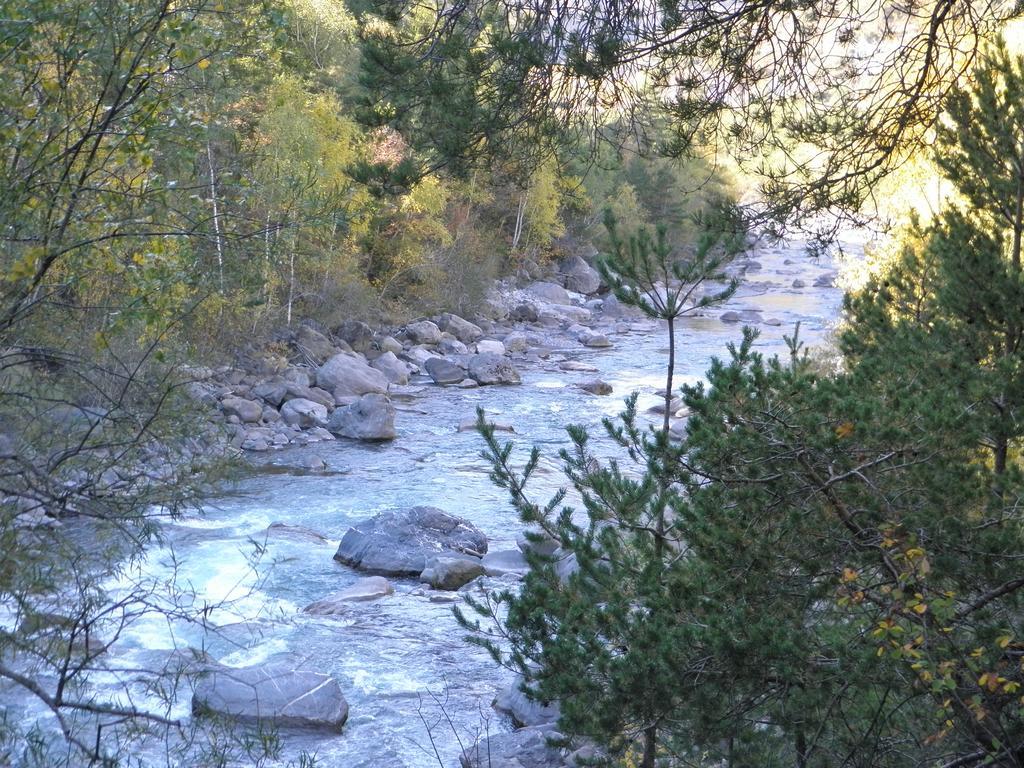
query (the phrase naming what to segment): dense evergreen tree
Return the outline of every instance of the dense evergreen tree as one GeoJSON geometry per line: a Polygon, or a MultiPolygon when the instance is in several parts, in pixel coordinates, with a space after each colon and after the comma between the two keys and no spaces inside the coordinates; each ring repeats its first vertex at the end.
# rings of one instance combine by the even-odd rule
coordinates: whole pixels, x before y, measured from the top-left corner
{"type": "Polygon", "coordinates": [[[507,618],[494,606],[475,606],[499,628],[486,642],[538,683],[526,695],[563,700],[562,731],[598,740],[612,765],[634,747],[650,767],[658,754],[677,765],[918,766],[1024,765],[1021,633],[1024,629],[1024,579],[1020,578],[1022,477],[1018,456],[1020,285],[1017,197],[1023,127],[1014,117],[1023,66],[998,48],[982,62],[975,87],[949,98],[949,125],[940,135],[940,165],[963,196],[931,227],[917,232],[894,265],[849,300],[839,373],[823,370],[790,338],[790,360],[766,359],[754,351],[752,330],[708,371],[707,384],[682,388],[691,415],[682,444],[643,434],[631,400],[620,424],[608,430],[626,453],[621,463],[595,469],[588,451],[589,436],[572,427],[573,451],[564,454],[567,477],[583,501],[582,514],[568,508],[556,515],[561,496],[542,508],[527,502],[522,477],[510,471],[511,453],[484,427],[497,481],[509,488],[524,519],[539,524],[579,561],[579,572],[567,577],[541,556],[519,594],[503,596],[507,618]]]}

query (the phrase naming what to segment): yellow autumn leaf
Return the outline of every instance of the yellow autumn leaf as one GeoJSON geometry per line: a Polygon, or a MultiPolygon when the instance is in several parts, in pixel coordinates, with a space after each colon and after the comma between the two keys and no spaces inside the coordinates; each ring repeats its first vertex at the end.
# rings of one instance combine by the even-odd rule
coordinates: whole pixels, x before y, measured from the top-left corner
{"type": "Polygon", "coordinates": [[[840,439],[846,438],[853,434],[854,430],[854,423],[847,421],[838,425],[835,429],[836,436],[840,439]]]}
{"type": "Polygon", "coordinates": [[[200,70],[204,70],[209,67],[210,63],[208,59],[204,58],[199,61],[197,65],[200,70]]]}
{"type": "Polygon", "coordinates": [[[997,639],[997,643],[1000,648],[1005,649],[1010,643],[1013,637],[1009,635],[1003,635],[997,639]]]}
{"type": "Polygon", "coordinates": [[[927,605],[923,603],[920,603],[912,607],[915,612],[920,615],[924,614],[927,610],[927,605]]]}

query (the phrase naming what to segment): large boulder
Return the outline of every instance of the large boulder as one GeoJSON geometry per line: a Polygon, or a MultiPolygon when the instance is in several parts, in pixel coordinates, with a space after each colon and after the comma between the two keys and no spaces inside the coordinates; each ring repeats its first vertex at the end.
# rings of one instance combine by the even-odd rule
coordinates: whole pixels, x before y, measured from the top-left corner
{"type": "Polygon", "coordinates": [[[456,554],[435,556],[427,560],[424,568],[420,575],[420,581],[427,583],[434,589],[452,591],[456,591],[474,579],[485,574],[485,570],[480,559],[469,556],[456,554]]]}
{"type": "Polygon", "coordinates": [[[529,571],[530,567],[523,553],[519,549],[511,550],[490,552],[483,557],[482,565],[487,576],[496,576],[512,575],[524,578],[529,571]]]}
{"type": "Polygon", "coordinates": [[[365,602],[380,599],[393,593],[394,589],[390,582],[382,576],[369,576],[359,580],[347,588],[308,605],[304,608],[304,612],[316,615],[337,615],[346,612],[348,605],[354,602],[365,602]]]}
{"type": "Polygon", "coordinates": [[[570,305],[572,302],[571,298],[565,289],[561,286],[554,283],[546,282],[535,282],[527,288],[528,292],[533,296],[546,302],[554,304],[570,305]]]}
{"type": "Polygon", "coordinates": [[[373,393],[361,396],[350,405],[336,408],[326,427],[335,435],[362,440],[377,441],[394,439],[396,435],[394,424],[395,410],[388,398],[382,394],[373,393]]]}
{"type": "Polygon", "coordinates": [[[518,331],[509,334],[504,338],[503,343],[507,352],[512,353],[523,353],[527,351],[529,346],[529,340],[526,334],[518,331]]]}
{"type": "Polygon", "coordinates": [[[494,354],[502,356],[506,354],[506,346],[500,341],[492,339],[482,339],[476,343],[475,348],[476,353],[481,354],[494,354]]]}
{"type": "Polygon", "coordinates": [[[374,339],[374,331],[368,324],[355,320],[347,320],[339,325],[335,330],[335,335],[346,342],[353,351],[360,352],[365,352],[372,347],[374,339]]]}
{"type": "Polygon", "coordinates": [[[409,509],[384,512],[349,529],[345,534],[334,557],[338,561],[366,572],[385,575],[418,577],[424,570],[428,559],[443,554],[461,554],[479,557],[487,552],[487,537],[468,521],[434,507],[418,506],[409,509]]]}
{"type": "Polygon", "coordinates": [[[298,384],[289,384],[284,399],[285,401],[296,398],[303,399],[318,403],[328,409],[334,408],[335,403],[335,399],[333,395],[325,390],[318,387],[311,387],[298,384]]]}
{"type": "Polygon", "coordinates": [[[578,335],[578,340],[585,346],[593,348],[606,348],[612,345],[608,338],[603,333],[587,329],[578,335]]]}
{"type": "Polygon", "coordinates": [[[542,531],[534,529],[528,529],[521,532],[517,535],[517,545],[522,553],[532,552],[549,557],[555,554],[560,548],[559,542],[542,531]]]}
{"type": "Polygon", "coordinates": [[[273,407],[278,408],[285,399],[288,391],[288,382],[281,378],[272,378],[256,384],[252,389],[252,394],[260,398],[273,407]]]}
{"type": "Polygon", "coordinates": [[[281,406],[280,413],[286,424],[302,429],[306,429],[318,426],[326,426],[328,422],[328,415],[327,408],[322,404],[303,398],[294,398],[287,401],[281,406]]]}
{"type": "Polygon", "coordinates": [[[519,304],[510,312],[509,319],[515,322],[537,322],[539,318],[538,308],[533,304],[528,302],[524,302],[519,304]]]}
{"type": "Polygon", "coordinates": [[[459,316],[451,313],[446,313],[439,316],[437,325],[440,329],[452,335],[461,342],[465,344],[469,344],[475,342],[483,336],[483,332],[481,328],[475,324],[466,320],[459,316]]]}
{"type": "Polygon", "coordinates": [[[564,260],[560,266],[560,271],[567,290],[583,294],[594,294],[601,288],[601,277],[597,270],[592,267],[580,256],[573,256],[564,260]]]}
{"type": "Polygon", "coordinates": [[[595,378],[581,383],[579,386],[582,390],[594,395],[602,396],[611,394],[613,390],[612,386],[603,380],[595,378]]]}
{"type": "Polygon", "coordinates": [[[303,325],[298,328],[294,340],[294,346],[314,363],[321,364],[339,351],[327,336],[311,327],[303,325]]]}
{"type": "Polygon", "coordinates": [[[221,402],[221,406],[225,413],[236,416],[243,423],[254,423],[259,422],[262,417],[263,411],[263,406],[258,402],[244,398],[233,396],[225,397],[221,402]]]}
{"type": "Polygon", "coordinates": [[[531,698],[524,692],[524,683],[522,675],[517,675],[512,684],[494,699],[493,708],[510,716],[517,727],[527,727],[557,722],[560,714],[560,708],[557,702],[542,703],[531,698]]]}
{"type": "Polygon", "coordinates": [[[521,380],[520,375],[510,360],[502,356],[491,353],[473,355],[469,362],[469,376],[475,381],[482,385],[507,384],[519,384],[521,380]]]}
{"type": "Polygon", "coordinates": [[[442,385],[458,384],[466,377],[465,372],[461,367],[443,358],[434,357],[427,360],[423,366],[435,383],[442,385]]]}
{"type": "Polygon", "coordinates": [[[405,327],[405,336],[415,344],[420,344],[435,345],[441,341],[441,331],[435,323],[426,320],[411,323],[405,327]]]}
{"type": "Polygon", "coordinates": [[[491,736],[466,749],[460,756],[460,768],[562,768],[568,764],[559,750],[548,745],[548,739],[556,739],[560,736],[550,725],[519,729],[511,732],[491,736]]]}
{"type": "Polygon", "coordinates": [[[370,365],[375,369],[383,373],[390,383],[402,385],[408,384],[409,380],[409,367],[407,363],[399,360],[393,352],[387,351],[378,356],[370,365]]]}
{"type": "Polygon", "coordinates": [[[247,722],[260,722],[278,726],[297,726],[323,728],[340,731],[348,715],[348,705],[336,680],[327,674],[294,668],[285,662],[271,662],[255,666],[242,668],[216,667],[200,677],[193,692],[192,709],[195,714],[213,714],[235,718],[247,722]]]}
{"type": "Polygon", "coordinates": [[[440,357],[437,351],[422,345],[416,345],[407,350],[403,351],[398,357],[421,368],[425,366],[426,362],[432,359],[440,357]]]}
{"type": "Polygon", "coordinates": [[[317,386],[333,394],[335,399],[374,393],[386,393],[389,383],[385,375],[370,366],[362,356],[352,353],[341,353],[330,358],[317,370],[316,379],[317,386]]]}
{"type": "Polygon", "coordinates": [[[445,355],[464,355],[469,353],[468,346],[450,334],[446,333],[443,334],[442,339],[438,346],[438,350],[445,355]]]}

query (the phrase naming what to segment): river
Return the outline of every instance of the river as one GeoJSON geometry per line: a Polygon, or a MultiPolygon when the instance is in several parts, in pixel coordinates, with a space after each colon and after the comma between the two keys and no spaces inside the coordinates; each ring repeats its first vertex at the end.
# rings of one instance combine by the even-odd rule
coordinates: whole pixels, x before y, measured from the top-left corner
{"type": "MultiPolygon", "coordinates": [[[[278,452],[256,460],[255,470],[168,530],[167,545],[149,561],[164,569],[173,547],[180,576],[204,599],[238,598],[231,606],[212,617],[225,631],[204,636],[193,627],[170,627],[158,619],[136,623],[115,650],[125,658],[145,659],[155,651],[183,645],[203,646],[220,662],[241,667],[282,654],[298,655],[317,669],[336,675],[350,704],[350,717],[340,736],[284,731],[284,758],[294,758],[299,750],[315,751],[320,765],[347,768],[438,768],[421,714],[431,723],[440,718],[439,697],[463,743],[472,743],[478,730],[503,731],[510,726],[489,707],[494,696],[511,678],[482,651],[465,643],[447,602],[412,581],[395,580],[395,595],[356,605],[342,618],[303,615],[301,607],[353,583],[360,575],[331,558],[346,528],[388,508],[430,504],[469,519],[489,536],[491,551],[513,549],[520,525],[505,497],[489,480],[478,434],[456,430],[480,405],[498,421],[513,424],[521,461],[534,443],[545,453],[534,492],[543,499],[560,484],[556,452],[567,443],[564,424],[580,422],[601,438],[600,418],[618,413],[627,394],[639,389],[643,407],[655,403],[653,392],[663,381],[667,342],[663,327],[638,319],[605,350],[555,349],[547,360],[520,363],[522,386],[463,389],[426,386],[420,395],[398,399],[397,440],[384,445],[342,440],[278,452]],[[273,521],[303,526],[322,533],[327,539],[265,536],[273,521]],[[612,396],[594,397],[574,385],[596,375],[614,387],[612,396]],[[596,366],[597,374],[560,371],[558,363],[568,357],[596,366]],[[254,540],[266,547],[257,577],[248,566],[254,540]],[[324,459],[327,472],[305,472],[298,468],[314,453],[324,459]]],[[[782,338],[800,320],[801,338],[811,345],[822,342],[838,315],[842,296],[835,287],[814,287],[815,280],[837,270],[830,259],[811,260],[799,246],[758,248],[738,293],[724,306],[683,321],[678,331],[677,383],[700,381],[712,357],[726,355],[726,344],[739,339],[742,325],[719,320],[723,311],[758,310],[781,325],[759,324],[758,349],[770,354],[784,350],[782,338]],[[792,288],[798,278],[806,287],[792,288]]],[[[455,766],[460,747],[451,726],[438,722],[431,728],[444,767],[455,766]]],[[[612,449],[599,438],[598,453],[612,449]]],[[[177,713],[188,714],[186,696],[177,713]]]]}

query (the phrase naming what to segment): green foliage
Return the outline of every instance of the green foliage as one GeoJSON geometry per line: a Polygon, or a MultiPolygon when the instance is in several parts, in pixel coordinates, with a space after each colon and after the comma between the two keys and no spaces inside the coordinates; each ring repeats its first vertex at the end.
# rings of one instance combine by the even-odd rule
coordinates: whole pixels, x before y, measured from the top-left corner
{"type": "MultiPolygon", "coordinates": [[[[848,300],[841,372],[820,371],[793,333],[788,360],[766,359],[755,351],[756,332],[747,329],[726,359],[713,361],[705,384],[682,387],[683,398],[692,413],[680,443],[639,423],[633,397],[618,421],[604,424],[622,456],[600,466],[583,429],[570,427],[571,448],[561,452],[565,476],[581,508],[565,507],[566,491],[542,505],[530,500],[526,486],[540,459],[535,449],[522,472],[513,469],[513,453],[479,417],[495,482],[506,489],[524,521],[560,546],[555,555],[528,554],[532,568],[520,590],[470,604],[476,615],[459,614],[475,641],[524,674],[527,697],[561,702],[560,733],[596,740],[608,765],[619,765],[642,753],[642,765],[839,767],[1018,765],[1024,749],[1023,580],[1020,576],[1024,474],[1020,463],[1021,279],[1015,236],[1022,219],[1006,213],[1017,165],[1009,158],[990,176],[990,141],[1004,147],[1021,146],[1023,125],[979,117],[977,129],[960,109],[986,109],[994,81],[1007,94],[1021,89],[1021,66],[997,52],[986,61],[974,93],[955,93],[948,103],[964,133],[945,133],[940,142],[949,175],[967,203],[947,209],[934,227],[913,229],[896,262],[848,300]]],[[[660,286],[689,285],[695,276],[678,272],[665,238],[640,235],[624,246],[611,228],[615,249],[603,267],[617,294],[654,316],[668,319],[684,305],[660,286]]]]}

